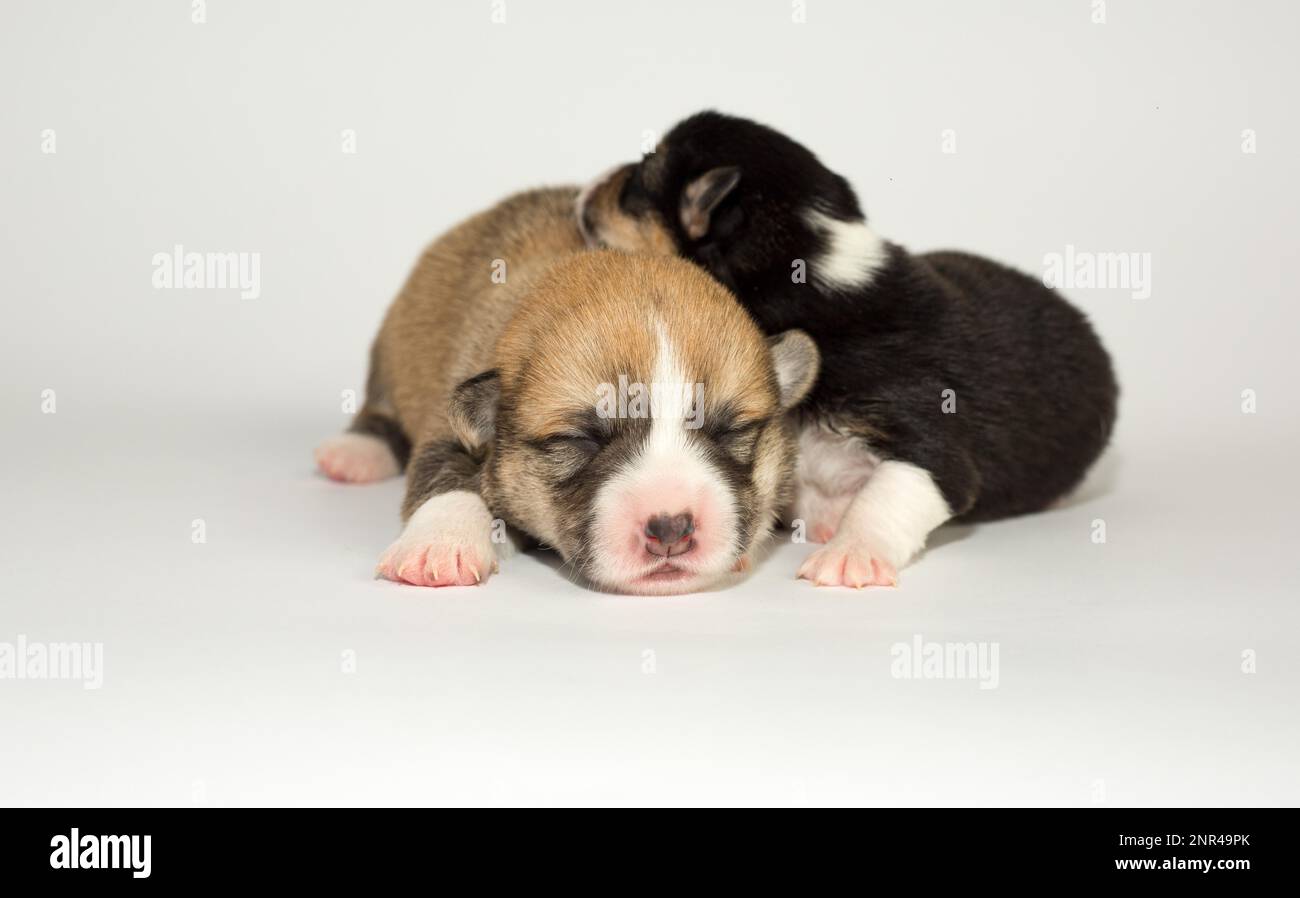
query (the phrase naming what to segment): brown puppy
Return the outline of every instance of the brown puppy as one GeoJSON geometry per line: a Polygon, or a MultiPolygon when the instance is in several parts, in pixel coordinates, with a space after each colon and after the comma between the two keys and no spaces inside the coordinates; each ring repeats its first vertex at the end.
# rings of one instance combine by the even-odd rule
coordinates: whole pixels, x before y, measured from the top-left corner
{"type": "Polygon", "coordinates": [[[603,588],[632,593],[686,592],[708,586],[737,567],[765,534],[788,495],[794,445],[785,412],[805,395],[816,375],[818,359],[814,344],[799,331],[766,340],[723,287],[687,261],[585,251],[572,214],[576,188],[522,193],[456,227],[427,250],[391,308],[374,345],[366,403],[348,433],[328,441],[316,452],[321,469],[336,479],[364,483],[408,469],[403,533],[382,557],[378,572],[391,579],[426,586],[475,585],[497,568],[501,519],[559,552],[579,573],[603,588]]]}

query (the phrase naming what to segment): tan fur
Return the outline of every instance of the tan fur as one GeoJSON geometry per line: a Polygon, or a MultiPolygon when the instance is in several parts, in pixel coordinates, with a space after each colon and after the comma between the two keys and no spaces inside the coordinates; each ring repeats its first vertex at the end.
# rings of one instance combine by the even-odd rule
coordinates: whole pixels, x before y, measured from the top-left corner
{"type": "Polygon", "coordinates": [[[382,395],[414,445],[451,436],[445,409],[457,384],[489,368],[500,367],[507,396],[515,391],[530,435],[546,437],[568,412],[592,408],[597,383],[616,381],[620,372],[632,379],[649,380],[655,352],[654,334],[646,330],[647,313],[660,315],[679,342],[688,377],[710,384],[718,395],[744,396],[753,417],[771,413],[775,403],[773,388],[755,390],[769,379],[763,339],[727,291],[689,264],[673,257],[629,261],[615,252],[587,252],[572,217],[577,188],[556,188],[518,194],[453,228],[426,250],[390,308],[377,338],[375,358],[382,395]],[[491,281],[494,261],[506,263],[505,283],[491,281]],[[584,256],[557,267],[558,261],[575,252],[584,256]]]}
{"type": "Polygon", "coordinates": [[[456,226],[426,249],[388,312],[376,340],[371,405],[380,406],[396,419],[416,447],[453,436],[446,409],[457,384],[494,366],[502,371],[503,399],[516,409],[526,436],[544,438],[562,426],[568,415],[592,408],[597,384],[617,382],[619,375],[647,382],[653,375],[656,335],[646,328],[649,313],[661,317],[677,343],[688,378],[706,384],[706,397],[743,397],[744,412],[754,418],[773,413],[776,399],[763,337],[726,290],[690,264],[672,256],[632,259],[612,251],[586,252],[573,215],[576,187],[537,190],[518,194],[456,226]],[[505,283],[493,283],[493,265],[505,263],[505,283]]]}
{"type": "Polygon", "coordinates": [[[493,346],[528,285],[562,256],[585,249],[572,215],[577,188],[557,188],[520,193],[454,227],[426,249],[390,308],[376,340],[374,357],[378,394],[415,445],[451,436],[445,412],[453,389],[464,380],[490,367],[493,346]],[[505,283],[493,283],[493,266],[496,259],[505,262],[505,283]]]}
{"type": "Polygon", "coordinates": [[[587,199],[587,207],[590,211],[590,220],[597,223],[598,232],[592,235],[605,247],[631,252],[673,256],[677,255],[677,247],[670,232],[658,214],[651,210],[640,216],[629,216],[622,208],[618,200],[623,187],[634,166],[627,165],[616,171],[593,189],[587,199]]]}
{"type": "MultiPolygon", "coordinates": [[[[501,376],[502,407],[510,410],[509,428],[518,439],[541,440],[566,431],[574,417],[594,408],[599,384],[616,384],[621,374],[630,382],[650,383],[655,375],[658,322],[670,336],[687,381],[703,384],[705,408],[731,403],[743,422],[776,415],[779,404],[766,341],[725,288],[691,264],[675,257],[636,256],[604,250],[564,259],[540,278],[503,333],[493,361],[501,376]]],[[[560,520],[531,458],[515,440],[500,447],[484,474],[483,489],[491,507],[500,509],[548,545],[564,547],[573,540],[566,530],[570,522],[560,520]]],[[[758,444],[755,473],[760,495],[775,494],[777,504],[786,498],[781,485],[789,479],[791,447],[785,428],[774,425],[758,444]]],[[[774,518],[778,507],[774,504],[759,511],[764,522],[774,518]]]]}
{"type": "Polygon", "coordinates": [[[745,522],[736,534],[736,557],[754,547],[788,496],[794,446],[785,411],[804,394],[816,369],[816,348],[801,334],[812,360],[796,396],[782,394],[769,343],[728,291],[699,268],[673,255],[632,255],[614,250],[586,251],[575,217],[576,188],[556,188],[519,194],[453,228],[425,251],[389,311],[374,345],[367,403],[362,412],[392,418],[412,444],[404,520],[422,506],[443,469],[414,463],[422,457],[455,467],[456,489],[477,489],[489,512],[575,560],[589,547],[578,507],[556,490],[566,480],[564,439],[554,450],[548,438],[566,436],[596,409],[601,387],[625,380],[651,385],[660,374],[658,359],[666,341],[676,363],[673,377],[703,385],[703,416],[757,426],[752,448],[742,448],[752,473],[731,491],[745,522]],[[495,389],[495,421],[481,418],[486,441],[467,435],[480,421],[458,393],[458,426],[453,427],[451,405],[458,386],[492,368],[499,377],[476,380],[495,389]],[[493,282],[494,263],[505,265],[505,283],[493,282]]]}
{"type": "Polygon", "coordinates": [[[505,330],[494,360],[501,373],[503,396],[512,401],[525,436],[543,438],[554,434],[571,415],[593,408],[598,384],[617,382],[620,375],[647,384],[653,377],[658,342],[648,323],[661,321],[680,355],[686,380],[705,384],[706,405],[712,396],[741,403],[747,418],[769,415],[777,408],[765,341],[727,291],[697,268],[674,257],[635,257],[612,251],[598,251],[564,261],[541,278],[505,330]]]}

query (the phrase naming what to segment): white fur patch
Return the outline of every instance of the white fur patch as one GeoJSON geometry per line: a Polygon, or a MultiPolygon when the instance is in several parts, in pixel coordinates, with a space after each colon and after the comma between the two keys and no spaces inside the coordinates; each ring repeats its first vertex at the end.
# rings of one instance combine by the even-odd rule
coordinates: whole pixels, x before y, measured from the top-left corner
{"type": "Polygon", "coordinates": [[[387,443],[378,437],[366,434],[347,432],[328,438],[315,450],[315,460],[322,471],[334,480],[355,483],[371,482],[395,476],[400,473],[400,467],[387,443]]]}
{"type": "Polygon", "coordinates": [[[863,221],[849,221],[836,218],[815,209],[807,211],[806,218],[809,224],[823,233],[829,245],[826,251],[810,262],[812,276],[819,285],[828,289],[859,289],[866,286],[887,261],[888,249],[886,242],[863,221]]]}
{"type": "Polygon", "coordinates": [[[688,409],[684,400],[694,392],[684,393],[682,388],[689,386],[675,347],[662,322],[656,322],[657,353],[652,387],[659,386],[659,394],[666,399],[656,407],[643,457],[650,459],[662,459],[670,463],[680,463],[697,466],[705,464],[702,455],[688,442],[685,425],[688,409]]]}
{"type": "Polygon", "coordinates": [[[929,533],[949,519],[953,513],[927,470],[906,462],[891,460],[882,461],[847,508],[833,543],[857,546],[899,569],[913,558],[924,546],[929,533]]]}

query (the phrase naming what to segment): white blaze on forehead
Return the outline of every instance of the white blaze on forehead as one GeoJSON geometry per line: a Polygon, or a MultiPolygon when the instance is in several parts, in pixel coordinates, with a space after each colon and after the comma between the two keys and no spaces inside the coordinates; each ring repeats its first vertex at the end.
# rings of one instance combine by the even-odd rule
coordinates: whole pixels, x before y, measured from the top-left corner
{"type": "Polygon", "coordinates": [[[652,409],[653,417],[647,447],[649,453],[663,452],[671,454],[690,448],[685,433],[686,418],[691,412],[690,404],[694,396],[693,384],[689,382],[674,345],[663,322],[659,320],[656,324],[656,360],[651,388],[652,394],[658,397],[652,409]]]}
{"type": "MultiPolygon", "coordinates": [[[[627,473],[649,470],[659,472],[662,477],[685,481],[698,477],[716,481],[720,476],[690,437],[687,421],[688,416],[702,413],[703,409],[694,409],[695,392],[682,363],[676,347],[663,321],[656,323],[656,357],[651,390],[660,397],[653,407],[649,433],[639,455],[633,456],[627,473]]],[[[664,508],[670,513],[685,510],[664,508]]]]}
{"type": "Polygon", "coordinates": [[[858,289],[868,285],[887,260],[888,248],[887,243],[862,220],[841,220],[814,209],[807,212],[806,219],[813,228],[821,232],[826,243],[826,250],[811,262],[812,275],[819,285],[828,289],[858,289]]]}

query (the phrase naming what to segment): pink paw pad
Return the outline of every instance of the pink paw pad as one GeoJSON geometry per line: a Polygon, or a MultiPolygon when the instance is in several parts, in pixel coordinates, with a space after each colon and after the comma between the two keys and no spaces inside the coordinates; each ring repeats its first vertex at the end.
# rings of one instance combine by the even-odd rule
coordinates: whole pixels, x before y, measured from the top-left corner
{"type": "Polygon", "coordinates": [[[895,566],[884,560],[874,557],[865,547],[849,545],[828,545],[815,552],[806,559],[798,571],[798,578],[809,580],[818,586],[845,586],[855,588],[870,586],[897,586],[897,572],[895,566]]]}
{"type": "Polygon", "coordinates": [[[472,548],[465,546],[423,546],[395,547],[385,554],[376,569],[377,575],[393,581],[422,587],[471,586],[480,584],[497,571],[497,563],[483,558],[472,548]]]}
{"type": "Polygon", "coordinates": [[[397,462],[387,444],[378,438],[363,434],[345,433],[329,438],[315,450],[315,461],[322,472],[335,481],[354,483],[369,483],[395,476],[400,472],[397,462]]]}

